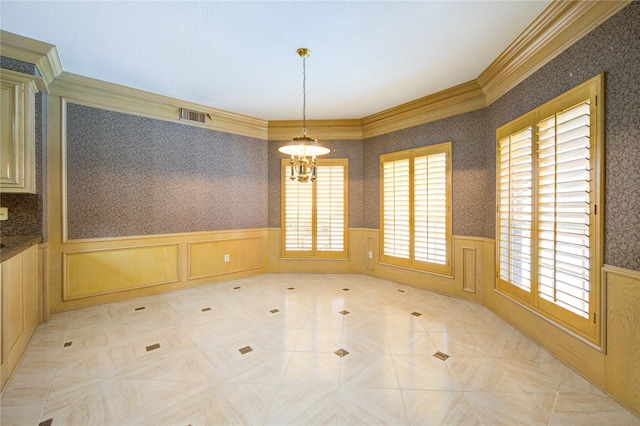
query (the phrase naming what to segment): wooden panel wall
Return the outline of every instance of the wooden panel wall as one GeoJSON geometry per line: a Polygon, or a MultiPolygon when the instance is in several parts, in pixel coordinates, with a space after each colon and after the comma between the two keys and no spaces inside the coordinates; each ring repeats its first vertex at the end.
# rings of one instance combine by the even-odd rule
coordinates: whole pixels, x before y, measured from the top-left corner
{"type": "Polygon", "coordinates": [[[69,300],[126,290],[180,281],[179,266],[179,244],[164,245],[129,248],[99,249],[87,251],[71,252],[64,252],[64,283],[63,296],[64,300],[69,300]]]}
{"type": "Polygon", "coordinates": [[[189,280],[208,277],[235,272],[245,271],[262,268],[263,264],[262,259],[262,238],[251,238],[211,241],[204,241],[189,243],[188,255],[189,261],[189,280]]]}
{"type": "Polygon", "coordinates": [[[608,266],[603,269],[604,282],[606,287],[606,321],[607,351],[605,359],[605,387],[612,395],[625,403],[631,410],[640,416],[640,272],[608,266]]]}
{"type": "Polygon", "coordinates": [[[52,312],[57,312],[137,297],[259,274],[266,273],[266,230],[252,229],[235,231],[214,231],[210,232],[79,240],[68,240],[61,245],[63,264],[61,281],[63,290],[60,300],[56,299],[54,289],[50,287],[50,308],[52,312]],[[224,254],[229,254],[229,262],[224,261],[224,254]]]}
{"type": "Polygon", "coordinates": [[[346,259],[337,259],[333,258],[323,259],[303,259],[281,258],[281,232],[280,228],[270,228],[268,232],[268,271],[271,273],[362,273],[365,268],[366,242],[363,229],[349,229],[349,257],[346,259]]]}
{"type": "Polygon", "coordinates": [[[477,261],[476,256],[476,248],[472,247],[461,247],[462,257],[462,263],[461,267],[462,271],[462,290],[472,293],[476,293],[476,287],[478,280],[476,264],[477,261]]]}
{"type": "Polygon", "coordinates": [[[449,276],[434,274],[386,264],[379,262],[380,249],[379,240],[379,230],[368,229],[363,232],[367,242],[367,250],[373,251],[374,257],[373,268],[362,269],[364,273],[392,281],[398,282],[438,293],[449,295],[477,302],[483,302],[484,286],[478,283],[493,283],[494,271],[493,261],[494,241],[489,239],[472,237],[458,236],[453,236],[453,275],[449,276]]]}

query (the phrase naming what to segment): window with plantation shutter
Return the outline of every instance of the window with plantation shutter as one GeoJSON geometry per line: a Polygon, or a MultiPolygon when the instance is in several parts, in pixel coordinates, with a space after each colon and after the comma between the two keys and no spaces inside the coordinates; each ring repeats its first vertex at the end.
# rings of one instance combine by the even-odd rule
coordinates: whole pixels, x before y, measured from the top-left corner
{"type": "Polygon", "coordinates": [[[586,101],[559,113],[544,119],[537,124],[538,138],[538,270],[539,296],[585,318],[589,318],[590,255],[589,251],[590,199],[590,102],[586,101]]]}
{"type": "Polygon", "coordinates": [[[441,265],[446,265],[448,244],[447,237],[447,156],[445,152],[436,154],[414,157],[414,245],[415,257],[416,261],[428,262],[441,265]]]}
{"type": "Polygon", "coordinates": [[[498,183],[499,187],[498,210],[498,223],[500,234],[499,247],[500,278],[527,292],[531,291],[531,258],[532,236],[532,186],[533,182],[532,167],[532,127],[528,127],[498,140],[499,170],[498,183]]]}
{"type": "Polygon", "coordinates": [[[498,130],[498,224],[498,288],[532,307],[539,312],[595,343],[600,343],[600,268],[602,264],[602,192],[600,187],[602,164],[602,106],[597,104],[601,97],[602,76],[598,76],[498,130]]]}
{"type": "Polygon", "coordinates": [[[385,256],[391,256],[403,259],[409,259],[410,253],[410,195],[409,183],[410,181],[409,170],[410,159],[401,159],[383,163],[383,227],[384,231],[383,244],[383,252],[385,256]]]}
{"type": "Polygon", "coordinates": [[[381,258],[382,262],[445,274],[451,274],[451,211],[450,207],[451,197],[451,142],[413,150],[381,155],[381,225],[382,231],[381,258]]]}
{"type": "Polygon", "coordinates": [[[347,205],[347,159],[325,159],[319,160],[317,168],[317,180],[313,182],[300,182],[289,179],[288,169],[289,161],[283,159],[281,167],[282,171],[282,257],[347,257],[347,205]]]}
{"type": "Polygon", "coordinates": [[[284,242],[285,251],[313,251],[313,184],[300,183],[289,178],[285,169],[284,181],[286,206],[284,216],[284,242]]]}
{"type": "Polygon", "coordinates": [[[316,186],[316,212],[317,234],[317,250],[321,251],[344,252],[345,219],[345,193],[344,189],[345,175],[345,168],[341,165],[318,166],[316,186]]]}

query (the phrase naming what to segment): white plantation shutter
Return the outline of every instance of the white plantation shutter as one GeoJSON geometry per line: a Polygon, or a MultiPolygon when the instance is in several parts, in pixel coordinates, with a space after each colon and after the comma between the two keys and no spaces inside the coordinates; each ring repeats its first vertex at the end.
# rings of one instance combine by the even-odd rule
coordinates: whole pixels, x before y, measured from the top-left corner
{"type": "Polygon", "coordinates": [[[603,200],[602,173],[604,162],[604,133],[603,124],[604,110],[601,102],[604,79],[601,74],[537,108],[497,130],[497,239],[498,273],[497,288],[529,306],[532,310],[558,323],[595,344],[601,344],[601,332],[604,327],[601,321],[601,273],[603,254],[603,217],[600,211],[603,200]]]}
{"type": "Polygon", "coordinates": [[[531,292],[532,208],[532,188],[533,184],[532,163],[532,131],[530,126],[513,134],[499,140],[498,145],[499,194],[498,199],[499,253],[499,270],[501,279],[512,284],[526,292],[531,292]]]}
{"type": "Polygon", "coordinates": [[[317,225],[317,251],[344,251],[345,220],[345,208],[344,167],[339,165],[335,166],[325,166],[319,165],[317,173],[318,179],[315,184],[316,185],[317,225]]]}
{"type": "Polygon", "coordinates": [[[538,268],[539,296],[585,318],[589,318],[590,266],[590,114],[590,102],[587,101],[555,115],[540,121],[537,126],[538,132],[538,259],[538,268]]]}
{"type": "Polygon", "coordinates": [[[444,265],[447,263],[447,172],[446,153],[440,153],[427,156],[414,157],[414,255],[416,260],[444,265]]]}
{"type": "Polygon", "coordinates": [[[313,247],[313,184],[309,183],[300,183],[289,179],[288,170],[284,167],[285,197],[284,219],[285,251],[311,251],[313,247]]]}
{"type": "Polygon", "coordinates": [[[382,245],[381,261],[392,264],[445,274],[451,274],[451,215],[450,206],[451,142],[417,149],[381,155],[381,211],[382,245]]]}
{"type": "Polygon", "coordinates": [[[346,257],[348,252],[347,241],[347,212],[348,208],[347,185],[348,180],[347,173],[348,159],[328,159],[320,160],[317,166],[317,180],[313,182],[305,182],[301,183],[290,179],[288,160],[282,160],[282,233],[282,257],[346,257]]]}
{"type": "Polygon", "coordinates": [[[384,231],[383,252],[385,255],[392,256],[404,259],[409,259],[410,255],[410,190],[409,159],[402,159],[402,160],[383,162],[383,227],[384,231]]]}

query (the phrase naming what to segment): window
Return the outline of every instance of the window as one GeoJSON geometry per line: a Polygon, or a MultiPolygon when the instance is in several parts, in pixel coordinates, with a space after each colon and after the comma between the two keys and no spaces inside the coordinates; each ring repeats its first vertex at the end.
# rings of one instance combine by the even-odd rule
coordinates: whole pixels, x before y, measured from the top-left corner
{"type": "Polygon", "coordinates": [[[347,234],[348,218],[347,184],[348,180],[348,159],[324,159],[318,160],[317,173],[317,181],[302,183],[289,179],[289,160],[283,158],[281,167],[282,179],[282,257],[311,257],[346,258],[348,254],[347,234]]]}
{"type": "Polygon", "coordinates": [[[602,76],[598,76],[499,129],[497,133],[498,271],[498,288],[596,344],[600,342],[600,283],[602,219],[601,182],[603,140],[601,95],[602,76]]]}
{"type": "Polygon", "coordinates": [[[451,275],[451,142],[441,144],[417,149],[382,155],[380,159],[381,165],[381,217],[382,227],[381,262],[438,273],[451,275]]]}

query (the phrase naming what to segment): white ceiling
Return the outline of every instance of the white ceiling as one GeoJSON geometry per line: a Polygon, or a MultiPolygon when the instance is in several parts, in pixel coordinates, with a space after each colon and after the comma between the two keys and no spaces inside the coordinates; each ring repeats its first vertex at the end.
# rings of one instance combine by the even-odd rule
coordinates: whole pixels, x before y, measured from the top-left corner
{"type": "Polygon", "coordinates": [[[65,71],[97,79],[267,120],[301,119],[302,113],[302,59],[295,53],[298,47],[307,47],[313,52],[307,60],[307,120],[361,118],[477,78],[548,5],[550,1],[220,1],[43,1],[2,1],[0,5],[0,26],[3,30],[56,45],[65,71]]]}

